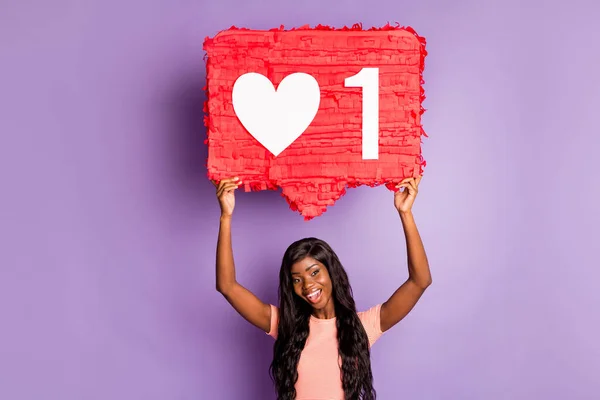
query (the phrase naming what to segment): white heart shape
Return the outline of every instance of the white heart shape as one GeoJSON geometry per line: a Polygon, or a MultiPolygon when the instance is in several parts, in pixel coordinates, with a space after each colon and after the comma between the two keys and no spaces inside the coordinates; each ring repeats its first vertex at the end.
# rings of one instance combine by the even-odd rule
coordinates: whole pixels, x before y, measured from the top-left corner
{"type": "Polygon", "coordinates": [[[238,78],[233,86],[232,97],[234,110],[240,121],[252,136],[276,157],[291,144],[306,130],[313,120],[318,110],[320,103],[320,90],[319,85],[315,78],[305,73],[294,73],[287,76],[283,79],[276,90],[268,78],[258,73],[246,73],[238,78]]]}

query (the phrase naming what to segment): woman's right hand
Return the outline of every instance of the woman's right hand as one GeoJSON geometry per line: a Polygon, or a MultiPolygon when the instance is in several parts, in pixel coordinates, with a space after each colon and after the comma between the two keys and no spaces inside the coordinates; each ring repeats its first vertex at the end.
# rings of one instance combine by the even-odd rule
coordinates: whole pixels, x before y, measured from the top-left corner
{"type": "Polygon", "coordinates": [[[221,210],[221,216],[231,217],[235,206],[235,197],[234,192],[239,186],[242,182],[238,177],[221,180],[217,186],[217,192],[216,192],[219,202],[221,210]]]}

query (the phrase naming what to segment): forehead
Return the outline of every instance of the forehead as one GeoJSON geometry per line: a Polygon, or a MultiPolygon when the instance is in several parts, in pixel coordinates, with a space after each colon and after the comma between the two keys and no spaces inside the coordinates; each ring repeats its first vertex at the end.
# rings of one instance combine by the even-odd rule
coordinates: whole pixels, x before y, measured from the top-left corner
{"type": "Polygon", "coordinates": [[[323,264],[311,257],[307,257],[293,264],[291,270],[292,273],[302,273],[306,272],[306,269],[309,268],[314,265],[323,266],[323,264]]]}

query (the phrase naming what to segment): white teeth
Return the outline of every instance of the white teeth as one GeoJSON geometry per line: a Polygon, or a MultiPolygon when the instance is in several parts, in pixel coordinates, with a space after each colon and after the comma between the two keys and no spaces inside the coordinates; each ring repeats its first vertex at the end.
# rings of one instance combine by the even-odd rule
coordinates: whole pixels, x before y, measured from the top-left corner
{"type": "Polygon", "coordinates": [[[318,289],[316,290],[315,290],[306,296],[309,297],[307,298],[313,299],[319,295],[321,291],[322,290],[318,289]]]}

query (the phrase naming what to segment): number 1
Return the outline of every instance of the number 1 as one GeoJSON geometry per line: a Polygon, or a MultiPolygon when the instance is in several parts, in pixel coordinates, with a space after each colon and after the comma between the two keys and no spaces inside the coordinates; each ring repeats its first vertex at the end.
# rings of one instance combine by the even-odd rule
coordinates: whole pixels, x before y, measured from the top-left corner
{"type": "Polygon", "coordinates": [[[362,109],[362,159],[378,159],[379,116],[379,68],[363,68],[360,72],[355,75],[345,79],[345,87],[361,87],[363,92],[362,109]]]}

